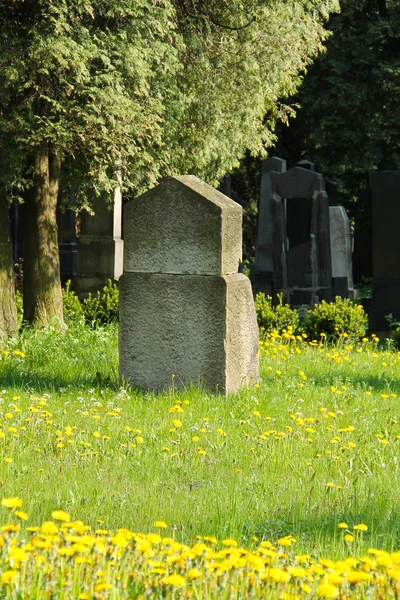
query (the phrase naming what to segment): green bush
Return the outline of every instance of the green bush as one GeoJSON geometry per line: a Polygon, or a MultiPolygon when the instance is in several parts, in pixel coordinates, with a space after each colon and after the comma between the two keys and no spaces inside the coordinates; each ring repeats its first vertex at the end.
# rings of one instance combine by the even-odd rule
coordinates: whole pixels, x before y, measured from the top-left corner
{"type": "Polygon", "coordinates": [[[393,343],[395,348],[400,349],[400,326],[397,326],[396,328],[391,331],[391,339],[393,343]]]}
{"type": "Polygon", "coordinates": [[[71,281],[67,282],[63,291],[63,298],[64,318],[67,324],[71,324],[82,321],[94,327],[111,323],[118,321],[119,301],[119,291],[117,285],[108,279],[108,283],[102,290],[97,291],[96,295],[88,294],[88,297],[81,302],[75,292],[71,290],[71,281]]]}
{"type": "Polygon", "coordinates": [[[67,324],[72,324],[84,320],[84,312],[83,307],[78,297],[75,292],[71,290],[71,282],[72,281],[68,280],[62,292],[63,300],[63,309],[64,319],[67,324]]]}
{"type": "Polygon", "coordinates": [[[283,330],[291,329],[294,332],[298,325],[299,317],[298,312],[287,304],[283,304],[282,299],[282,295],[278,295],[279,304],[274,307],[270,296],[266,297],[264,293],[260,292],[255,296],[255,306],[258,325],[261,331],[268,333],[276,330],[279,334],[283,330]]]}
{"type": "Polygon", "coordinates": [[[93,327],[110,323],[117,322],[119,317],[119,293],[118,286],[109,279],[106,286],[94,296],[90,292],[87,298],[83,302],[83,310],[86,322],[92,325],[93,327]]]}
{"type": "Polygon", "coordinates": [[[312,339],[319,340],[322,334],[326,336],[331,341],[337,341],[342,338],[347,338],[352,341],[356,341],[365,335],[367,326],[367,317],[362,306],[354,304],[350,299],[345,299],[337,296],[334,302],[329,303],[324,300],[307,313],[302,324],[305,332],[312,339]]]}

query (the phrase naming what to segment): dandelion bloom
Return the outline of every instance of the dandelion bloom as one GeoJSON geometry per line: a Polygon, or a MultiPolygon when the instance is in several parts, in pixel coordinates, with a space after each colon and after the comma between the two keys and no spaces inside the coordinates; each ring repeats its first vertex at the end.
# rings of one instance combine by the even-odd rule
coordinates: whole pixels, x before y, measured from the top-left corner
{"type": "Polygon", "coordinates": [[[332,584],[327,583],[323,583],[318,587],[317,591],[317,595],[322,598],[334,598],[338,597],[339,593],[339,591],[338,587],[332,584]]]}
{"type": "Polygon", "coordinates": [[[164,529],[168,527],[166,523],[164,521],[160,521],[160,520],[153,523],[153,526],[159,528],[164,528],[164,529]]]}
{"type": "Polygon", "coordinates": [[[23,503],[21,498],[15,497],[13,498],[6,498],[2,499],[1,504],[6,507],[11,509],[21,507],[23,503]]]}
{"type": "Polygon", "coordinates": [[[24,512],[25,511],[16,510],[14,514],[19,518],[23,520],[28,520],[29,516],[28,513],[24,512]]]}
{"type": "Polygon", "coordinates": [[[366,531],[368,530],[368,526],[366,524],[362,523],[355,525],[353,527],[354,530],[362,531],[366,531]]]}
{"type": "Polygon", "coordinates": [[[52,512],[52,518],[59,521],[69,522],[71,519],[70,515],[66,512],[62,510],[56,510],[52,512]]]}
{"type": "Polygon", "coordinates": [[[20,573],[16,570],[7,570],[2,574],[1,579],[1,583],[10,584],[12,584],[18,575],[20,573]]]}
{"type": "Polygon", "coordinates": [[[161,582],[166,585],[171,585],[175,587],[179,587],[183,586],[187,583],[186,582],[185,578],[178,574],[173,574],[160,580],[162,581],[161,582]]]}

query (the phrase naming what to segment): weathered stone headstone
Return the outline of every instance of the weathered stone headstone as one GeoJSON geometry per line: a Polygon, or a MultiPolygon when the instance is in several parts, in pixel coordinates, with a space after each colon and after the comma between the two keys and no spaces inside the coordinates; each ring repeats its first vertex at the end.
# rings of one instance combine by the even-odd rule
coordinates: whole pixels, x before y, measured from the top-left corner
{"type": "Polygon", "coordinates": [[[370,319],[370,328],[374,331],[388,332],[389,327],[385,316],[392,314],[395,319],[400,320],[400,240],[399,233],[400,211],[400,171],[370,171],[369,180],[372,193],[372,222],[373,244],[373,274],[372,297],[372,308],[369,315],[370,319]]]}
{"type": "Polygon", "coordinates": [[[332,267],[333,289],[334,296],[340,296],[344,298],[354,298],[354,292],[352,266],[352,254],[350,224],[346,211],[343,206],[331,206],[329,210],[331,245],[332,267]]]}
{"type": "Polygon", "coordinates": [[[126,205],[124,216],[124,272],[120,281],[120,376],[134,385],[146,389],[160,390],[173,384],[180,387],[199,384],[210,390],[225,393],[234,391],[243,385],[254,383],[258,380],[258,332],[250,280],[238,272],[242,249],[242,207],[194,176],[172,177],[126,205]]]}
{"type": "Polygon", "coordinates": [[[84,296],[91,292],[95,292],[107,283],[108,279],[118,280],[123,270],[122,212],[122,201],[120,187],[117,187],[114,192],[114,200],[112,211],[104,198],[96,198],[93,202],[94,215],[92,216],[86,212],[82,213],[78,245],[77,277],[73,284],[79,295],[84,296]]]}

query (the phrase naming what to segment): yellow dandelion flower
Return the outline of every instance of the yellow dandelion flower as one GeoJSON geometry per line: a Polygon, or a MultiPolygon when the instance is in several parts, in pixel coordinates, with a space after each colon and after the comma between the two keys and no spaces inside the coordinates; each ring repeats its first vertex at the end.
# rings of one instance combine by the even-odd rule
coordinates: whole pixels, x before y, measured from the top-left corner
{"type": "Polygon", "coordinates": [[[346,534],[344,537],[345,541],[349,543],[352,543],[354,540],[354,536],[350,534],[346,534]]]}
{"type": "Polygon", "coordinates": [[[1,581],[2,583],[11,585],[15,580],[19,574],[18,571],[14,570],[5,570],[1,577],[1,581]]]}
{"type": "Polygon", "coordinates": [[[236,547],[238,546],[238,542],[236,540],[228,538],[228,539],[223,540],[221,543],[225,546],[232,547],[232,546],[236,547]]]}
{"type": "Polygon", "coordinates": [[[29,516],[26,512],[18,510],[16,510],[14,514],[19,518],[22,520],[28,520],[29,516]]]}
{"type": "Polygon", "coordinates": [[[13,498],[6,498],[2,499],[1,504],[6,507],[11,509],[21,507],[23,503],[21,498],[15,497],[13,498]]]}
{"type": "Polygon", "coordinates": [[[161,579],[161,581],[164,585],[171,585],[174,587],[179,587],[183,586],[187,583],[186,582],[185,578],[178,574],[173,574],[161,579]]]}
{"type": "Polygon", "coordinates": [[[103,582],[95,586],[95,592],[99,593],[104,591],[107,590],[111,590],[113,585],[107,582],[103,582]]]}
{"type": "Polygon", "coordinates": [[[182,422],[180,420],[176,419],[175,418],[172,422],[175,428],[179,428],[182,427],[182,422]]]}
{"type": "Polygon", "coordinates": [[[366,531],[368,530],[368,526],[366,524],[362,523],[355,525],[353,527],[354,530],[362,531],[366,531]]]}
{"type": "Polygon", "coordinates": [[[51,513],[52,518],[59,521],[67,522],[71,521],[71,519],[70,515],[66,512],[62,510],[56,510],[51,513]]]}
{"type": "Polygon", "coordinates": [[[187,574],[188,578],[190,581],[194,579],[196,579],[202,577],[202,573],[199,569],[193,568],[192,568],[188,570],[187,574]]]}
{"type": "Polygon", "coordinates": [[[342,522],[338,524],[338,527],[344,529],[348,528],[348,524],[344,522],[342,522]]]}
{"type": "Polygon", "coordinates": [[[163,521],[160,520],[153,523],[153,526],[159,528],[164,528],[164,529],[168,527],[168,525],[163,521]]]}
{"type": "Polygon", "coordinates": [[[332,584],[326,583],[321,583],[318,588],[317,591],[317,595],[322,598],[326,598],[330,599],[338,597],[339,593],[339,591],[338,587],[332,584]]]}

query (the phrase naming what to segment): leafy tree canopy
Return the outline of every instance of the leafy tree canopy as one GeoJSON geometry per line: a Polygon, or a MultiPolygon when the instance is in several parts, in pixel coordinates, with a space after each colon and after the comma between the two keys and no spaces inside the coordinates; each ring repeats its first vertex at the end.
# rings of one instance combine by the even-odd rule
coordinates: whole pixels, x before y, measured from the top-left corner
{"type": "Polygon", "coordinates": [[[282,131],[277,153],[289,159],[291,163],[306,157],[316,161],[320,169],[338,183],[345,202],[357,204],[365,189],[366,181],[365,173],[370,169],[400,169],[400,107],[398,100],[400,93],[400,0],[341,0],[341,13],[330,17],[329,26],[333,33],[327,44],[327,52],[318,58],[307,74],[299,93],[293,100],[302,106],[297,118],[287,130],[282,131]]]}
{"type": "Polygon", "coordinates": [[[327,38],[324,21],[339,6],[336,0],[2,0],[0,15],[0,183],[9,186],[29,187],[34,167],[31,158],[37,148],[45,146],[60,157],[64,176],[85,199],[88,187],[99,193],[113,188],[118,170],[122,170],[124,187],[139,193],[166,175],[178,172],[192,172],[214,184],[234,166],[247,148],[254,154],[263,153],[273,142],[276,122],[287,119],[291,109],[282,100],[297,89],[304,71],[327,38]]]}

